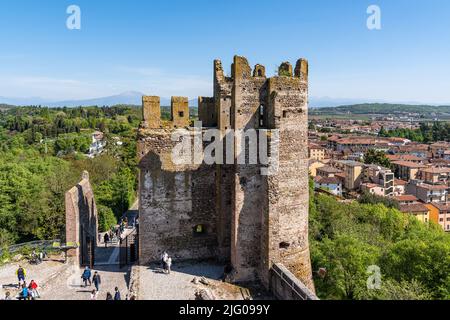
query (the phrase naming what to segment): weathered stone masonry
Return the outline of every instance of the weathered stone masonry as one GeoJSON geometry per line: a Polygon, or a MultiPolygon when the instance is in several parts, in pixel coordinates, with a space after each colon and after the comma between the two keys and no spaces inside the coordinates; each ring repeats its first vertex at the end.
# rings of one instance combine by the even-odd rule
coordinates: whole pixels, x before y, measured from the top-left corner
{"type": "Polygon", "coordinates": [[[304,59],[298,60],[294,70],[288,62],[282,63],[278,76],[267,79],[264,66],[258,64],[252,69],[244,57],[235,56],[230,77],[225,76],[221,61],[214,61],[214,97],[199,97],[199,117],[205,127],[220,128],[224,143],[226,139],[225,131],[231,129],[278,129],[280,133],[278,174],[269,176],[261,175],[261,165],[192,165],[175,165],[171,158],[172,149],[176,142],[171,141],[171,135],[176,127],[188,127],[187,98],[172,98],[172,121],[167,123],[160,121],[159,97],[143,97],[144,121],[139,131],[138,148],[140,163],[140,262],[157,261],[162,250],[167,250],[178,259],[196,259],[213,258],[232,262],[235,281],[261,281],[269,287],[269,273],[274,262],[283,264],[308,287],[313,288],[308,243],[308,198],[307,131],[308,64],[304,59]]]}
{"type": "Polygon", "coordinates": [[[66,220],[66,242],[68,246],[78,247],[68,251],[68,255],[76,264],[92,266],[93,262],[92,259],[94,250],[97,244],[98,221],[97,210],[93,190],[89,181],[89,175],[86,170],[82,176],[82,180],[74,187],[66,193],[65,198],[66,220]]]}

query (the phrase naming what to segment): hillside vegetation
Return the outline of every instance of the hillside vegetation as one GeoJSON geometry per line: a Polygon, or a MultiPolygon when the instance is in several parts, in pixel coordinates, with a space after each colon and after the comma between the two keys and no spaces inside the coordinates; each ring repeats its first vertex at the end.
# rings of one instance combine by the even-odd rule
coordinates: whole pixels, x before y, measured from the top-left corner
{"type": "Polygon", "coordinates": [[[332,197],[321,194],[314,195],[311,189],[310,212],[310,245],[313,270],[326,269],[326,274],[323,278],[316,272],[314,280],[318,296],[323,299],[380,299],[384,300],[417,299],[450,299],[450,234],[446,234],[438,225],[427,225],[420,222],[413,216],[402,213],[393,207],[389,208],[381,204],[364,204],[356,202],[349,204],[340,203],[332,197]],[[375,283],[373,275],[377,269],[381,273],[380,286],[367,286],[375,283]]]}
{"type": "Polygon", "coordinates": [[[38,239],[64,239],[65,221],[64,194],[80,180],[82,170],[89,170],[99,211],[99,224],[101,231],[108,229],[134,201],[137,187],[136,170],[136,130],[141,120],[140,109],[127,106],[118,106],[109,108],[90,107],[84,108],[59,108],[53,109],[37,107],[13,108],[0,113],[0,246],[8,245],[38,239]],[[90,147],[91,135],[94,130],[101,130],[105,135],[107,143],[106,152],[93,159],[84,156],[90,147]],[[117,141],[123,142],[118,146],[117,141]]]}

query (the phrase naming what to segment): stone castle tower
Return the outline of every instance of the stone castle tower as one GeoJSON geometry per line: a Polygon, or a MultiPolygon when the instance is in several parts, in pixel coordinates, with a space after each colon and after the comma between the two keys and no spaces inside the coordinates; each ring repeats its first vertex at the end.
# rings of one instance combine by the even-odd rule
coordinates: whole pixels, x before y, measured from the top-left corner
{"type": "Polygon", "coordinates": [[[234,281],[260,281],[268,288],[270,279],[270,269],[275,262],[283,264],[308,287],[313,288],[308,241],[308,215],[307,114],[308,92],[308,62],[303,59],[298,60],[294,69],[290,63],[284,62],[279,68],[279,76],[266,78],[264,66],[257,64],[252,70],[246,58],[235,56],[230,77],[225,76],[220,60],[214,61],[214,97],[199,97],[199,118],[203,124],[202,132],[212,128],[220,129],[223,144],[227,143],[227,131],[241,129],[278,130],[278,172],[273,175],[261,175],[262,164],[238,164],[235,155],[230,164],[176,164],[172,161],[171,152],[178,141],[171,138],[175,128],[186,128],[190,134],[188,98],[174,97],[171,103],[171,121],[165,122],[161,120],[160,101],[158,97],[143,97],[144,121],[138,133],[138,151],[140,171],[140,262],[158,261],[161,251],[166,250],[177,259],[207,259],[212,258],[231,263],[234,269],[234,281]]]}

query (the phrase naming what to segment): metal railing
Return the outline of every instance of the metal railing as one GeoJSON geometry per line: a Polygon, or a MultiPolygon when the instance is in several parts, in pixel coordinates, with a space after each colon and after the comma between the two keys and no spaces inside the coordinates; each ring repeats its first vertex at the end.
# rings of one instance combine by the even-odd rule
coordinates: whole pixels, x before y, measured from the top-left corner
{"type": "MultiPolygon", "coordinates": [[[[45,240],[33,241],[14,245],[6,247],[6,250],[11,254],[13,254],[22,250],[26,248],[28,248],[32,250],[41,249],[47,250],[52,249],[58,249],[61,245],[61,241],[58,239],[54,240],[45,240]]],[[[2,255],[5,249],[5,248],[0,248],[0,255],[2,255]]]]}

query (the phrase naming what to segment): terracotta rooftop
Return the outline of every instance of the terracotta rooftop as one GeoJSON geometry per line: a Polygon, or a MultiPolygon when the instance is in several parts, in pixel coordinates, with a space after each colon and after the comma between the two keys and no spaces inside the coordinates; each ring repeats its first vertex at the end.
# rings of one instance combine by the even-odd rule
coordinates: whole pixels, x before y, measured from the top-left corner
{"type": "Polygon", "coordinates": [[[418,188],[422,188],[427,190],[436,191],[449,189],[447,185],[432,185],[424,183],[422,183],[417,185],[418,188]]]}
{"type": "Polygon", "coordinates": [[[393,164],[406,167],[413,168],[422,168],[426,167],[424,165],[409,161],[394,161],[393,164]]]}
{"type": "Polygon", "coordinates": [[[363,186],[364,186],[368,188],[372,188],[381,187],[380,185],[372,183],[364,183],[360,185],[363,186]]]}
{"type": "Polygon", "coordinates": [[[324,177],[316,176],[314,179],[315,182],[321,184],[341,184],[341,182],[339,178],[335,177],[324,177]]]}
{"type": "Polygon", "coordinates": [[[394,197],[394,199],[400,202],[411,201],[418,201],[418,198],[413,195],[400,195],[402,196],[398,196],[394,197]]]}
{"type": "Polygon", "coordinates": [[[406,185],[407,183],[408,182],[400,179],[395,179],[394,181],[394,185],[406,185]]]}
{"type": "Polygon", "coordinates": [[[423,161],[426,159],[415,156],[417,155],[407,154],[396,154],[394,155],[386,155],[387,158],[392,161],[398,161],[402,160],[407,161],[423,161]]]}
{"type": "Polygon", "coordinates": [[[445,211],[450,212],[450,203],[432,203],[431,205],[435,206],[437,208],[441,211],[445,211]]]}
{"type": "Polygon", "coordinates": [[[428,167],[430,168],[426,168],[419,170],[426,173],[430,173],[434,174],[434,173],[438,174],[445,173],[450,173],[450,168],[440,167],[428,167]]]}
{"type": "Polygon", "coordinates": [[[408,204],[400,205],[400,211],[404,212],[405,213],[414,213],[418,212],[422,213],[430,211],[429,210],[424,204],[420,203],[416,203],[414,204],[408,204]]]}
{"type": "Polygon", "coordinates": [[[320,171],[328,173],[338,173],[342,172],[342,171],[333,167],[329,166],[325,166],[318,168],[317,171],[320,171]]]}

